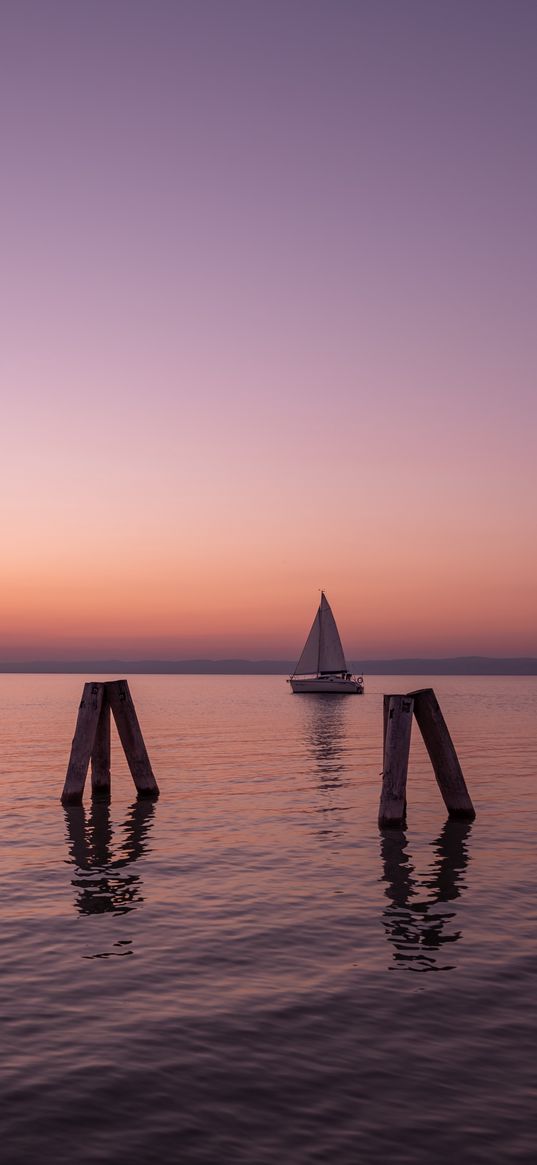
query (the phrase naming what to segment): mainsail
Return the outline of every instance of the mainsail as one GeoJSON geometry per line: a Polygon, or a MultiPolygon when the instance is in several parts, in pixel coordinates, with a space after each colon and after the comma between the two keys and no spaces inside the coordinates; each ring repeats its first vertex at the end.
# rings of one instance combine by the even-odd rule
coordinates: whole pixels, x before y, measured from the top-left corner
{"type": "Polygon", "coordinates": [[[293,674],[298,675],[347,672],[348,670],[339,634],[331,608],[323,592],[321,592],[321,602],[299,660],[293,674]]]}

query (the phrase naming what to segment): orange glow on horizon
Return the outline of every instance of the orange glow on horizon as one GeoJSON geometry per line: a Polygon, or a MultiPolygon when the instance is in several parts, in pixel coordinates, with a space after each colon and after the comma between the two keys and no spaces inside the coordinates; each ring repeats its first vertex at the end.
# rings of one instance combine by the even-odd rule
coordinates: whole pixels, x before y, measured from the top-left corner
{"type": "MultiPolygon", "coordinates": [[[[195,569],[168,571],[165,585],[155,586],[147,576],[116,569],[92,583],[85,571],[43,575],[36,586],[33,580],[13,581],[3,596],[0,642],[3,660],[74,657],[172,658],[229,657],[293,659],[299,652],[318,604],[319,590],[299,578],[289,579],[282,571],[269,574],[267,563],[258,563],[239,575],[229,569],[216,576],[216,568],[199,581],[195,569]]],[[[537,623],[532,585],[511,578],[508,564],[485,591],[482,576],[475,572],[459,583],[446,563],[420,564],[416,575],[397,577],[395,565],[388,557],[384,565],[366,564],[357,583],[350,566],[344,579],[322,579],[334,611],[348,656],[354,659],[426,655],[529,655],[537,653],[537,623]],[[505,616],[504,602],[516,590],[517,601],[505,616]]]]}

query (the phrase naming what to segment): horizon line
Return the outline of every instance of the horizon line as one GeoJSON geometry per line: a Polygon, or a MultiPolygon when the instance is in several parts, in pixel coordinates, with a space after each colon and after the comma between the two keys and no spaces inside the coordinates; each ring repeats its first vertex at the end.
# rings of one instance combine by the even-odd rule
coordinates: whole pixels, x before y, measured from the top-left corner
{"type": "MultiPolygon", "coordinates": [[[[292,674],[295,661],[284,659],[251,659],[242,657],[212,658],[161,659],[149,658],[128,660],[120,657],[90,659],[48,659],[13,661],[0,661],[0,674],[79,674],[93,671],[107,673],[122,671],[128,674],[292,674]]],[[[393,657],[349,662],[349,666],[355,671],[367,674],[467,674],[483,675],[492,674],[537,675],[537,656],[504,656],[460,655],[455,656],[413,657],[393,657]]]]}

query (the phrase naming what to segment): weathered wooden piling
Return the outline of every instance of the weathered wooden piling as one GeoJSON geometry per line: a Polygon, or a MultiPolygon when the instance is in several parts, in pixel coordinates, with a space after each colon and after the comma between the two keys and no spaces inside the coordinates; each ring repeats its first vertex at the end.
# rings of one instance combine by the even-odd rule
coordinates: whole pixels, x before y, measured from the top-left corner
{"type": "Polygon", "coordinates": [[[92,795],[95,800],[108,800],[110,796],[110,711],[112,711],[130,770],[134,780],[139,798],[158,798],[159,789],[153,773],[128,685],[126,679],[103,683],[93,682],[85,683],[73,740],[68,768],[61,799],[64,805],[81,804],[90,758],[92,770],[92,795]]]}
{"type": "Polygon", "coordinates": [[[378,822],[380,828],[400,826],[404,823],[406,812],[406,785],[411,734],[413,706],[412,696],[402,695],[384,695],[384,738],[383,761],[383,779],[378,822]]]}
{"type": "Polygon", "coordinates": [[[66,777],[61,799],[63,804],[70,805],[81,803],[88,768],[94,745],[104,694],[104,684],[89,682],[84,685],[82,698],[79,709],[66,777]]]}
{"type": "Polygon", "coordinates": [[[111,741],[110,718],[110,705],[107,693],[107,685],[104,684],[103,698],[91,757],[91,769],[92,799],[97,800],[109,800],[111,793],[111,741]]]}
{"type": "Polygon", "coordinates": [[[128,685],[127,680],[119,680],[106,683],[106,692],[125,754],[139,797],[158,798],[159,789],[153,773],[128,685]]]}
{"type": "Polygon", "coordinates": [[[471,820],[475,819],[475,811],[466,786],[459,761],[448,729],[434,692],[430,687],[409,693],[409,697],[413,699],[415,716],[431,761],[439,788],[451,818],[471,820]]]}
{"type": "MultiPolygon", "coordinates": [[[[384,776],[385,764],[386,739],[388,723],[390,715],[390,705],[391,695],[384,695],[383,700],[383,774],[384,776]]],[[[406,795],[406,787],[405,790],[403,814],[401,821],[401,825],[406,826],[406,810],[407,806],[406,795]]],[[[405,787],[406,785],[406,776],[405,778],[405,787]]]]}

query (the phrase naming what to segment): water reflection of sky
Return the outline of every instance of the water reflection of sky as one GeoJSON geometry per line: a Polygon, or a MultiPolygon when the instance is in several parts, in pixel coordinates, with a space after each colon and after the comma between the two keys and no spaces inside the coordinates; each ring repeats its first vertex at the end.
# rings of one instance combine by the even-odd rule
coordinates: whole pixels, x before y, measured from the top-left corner
{"type": "MultiPolygon", "coordinates": [[[[140,800],[130,807],[120,830],[113,826],[108,802],[93,801],[88,817],[83,806],[65,807],[66,830],[70,858],[75,868],[72,883],[75,893],[75,908],[81,916],[104,915],[123,915],[139,907],[144,901],[142,876],[131,867],[147,851],[150,831],[155,811],[154,801],[140,800]]],[[[130,948],[130,941],[123,939],[114,946],[130,948]]],[[[114,954],[131,954],[130,949],[114,950],[114,954]]]]}
{"type": "Polygon", "coordinates": [[[381,835],[381,858],[383,865],[382,879],[386,884],[385,894],[388,900],[382,919],[388,940],[392,946],[394,963],[398,968],[416,971],[454,970],[453,954],[450,945],[458,942],[462,936],[461,930],[457,929],[456,914],[453,904],[461,895],[466,886],[465,875],[469,859],[468,843],[472,827],[471,823],[447,820],[437,839],[433,843],[433,862],[426,877],[418,878],[409,852],[407,836],[404,830],[386,830],[381,835]]]}

